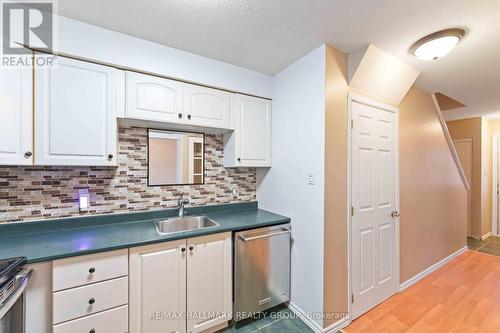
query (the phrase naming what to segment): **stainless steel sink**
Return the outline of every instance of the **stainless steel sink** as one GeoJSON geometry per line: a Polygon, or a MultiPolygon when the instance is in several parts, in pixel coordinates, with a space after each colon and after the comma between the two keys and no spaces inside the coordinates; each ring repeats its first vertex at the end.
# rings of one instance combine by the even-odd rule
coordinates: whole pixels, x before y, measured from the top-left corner
{"type": "Polygon", "coordinates": [[[184,217],[177,217],[159,221],[155,221],[156,229],[159,234],[169,234],[186,231],[202,229],[211,228],[219,226],[219,224],[205,216],[186,216],[184,217]]]}

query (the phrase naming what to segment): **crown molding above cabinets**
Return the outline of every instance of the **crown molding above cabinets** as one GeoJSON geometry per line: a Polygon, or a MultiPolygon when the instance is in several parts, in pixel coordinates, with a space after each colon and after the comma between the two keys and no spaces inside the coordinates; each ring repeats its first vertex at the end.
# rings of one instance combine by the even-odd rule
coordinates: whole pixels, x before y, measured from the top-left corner
{"type": "Polygon", "coordinates": [[[117,120],[139,126],[175,130],[184,130],[214,134],[225,134],[224,167],[271,167],[271,100],[264,99],[169,79],[61,56],[56,56],[53,66],[33,68],[19,68],[0,72],[0,93],[8,97],[0,102],[6,116],[0,125],[0,165],[111,166],[117,166],[117,120]]]}

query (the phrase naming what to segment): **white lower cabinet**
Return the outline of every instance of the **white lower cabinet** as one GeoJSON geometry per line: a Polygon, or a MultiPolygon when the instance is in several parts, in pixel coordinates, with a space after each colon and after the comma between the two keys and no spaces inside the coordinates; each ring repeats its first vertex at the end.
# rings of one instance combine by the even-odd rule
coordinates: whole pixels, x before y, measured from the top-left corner
{"type": "Polygon", "coordinates": [[[123,306],[78,319],[54,326],[53,329],[53,333],[128,333],[128,305],[123,306]]]}
{"type": "Polygon", "coordinates": [[[130,303],[130,333],[152,333],[175,332],[185,332],[185,320],[180,316],[185,312],[186,304],[186,240],[169,242],[132,248],[129,251],[129,268],[130,283],[129,287],[130,303]]]}
{"type": "Polygon", "coordinates": [[[56,324],[66,321],[85,316],[116,307],[124,305],[128,303],[128,280],[126,276],[122,278],[110,280],[76,288],[55,292],[53,298],[53,323],[56,324]]]}
{"type": "Polygon", "coordinates": [[[187,270],[187,328],[188,332],[201,332],[227,322],[231,319],[230,315],[232,308],[232,280],[231,237],[229,232],[225,234],[218,234],[188,239],[187,243],[188,247],[187,270]]]}
{"type": "Polygon", "coordinates": [[[231,233],[217,234],[139,247],[130,249],[130,268],[129,272],[130,282],[130,333],[196,332],[209,331],[226,323],[230,320],[232,293],[231,269],[232,265],[231,254],[231,233]]]}

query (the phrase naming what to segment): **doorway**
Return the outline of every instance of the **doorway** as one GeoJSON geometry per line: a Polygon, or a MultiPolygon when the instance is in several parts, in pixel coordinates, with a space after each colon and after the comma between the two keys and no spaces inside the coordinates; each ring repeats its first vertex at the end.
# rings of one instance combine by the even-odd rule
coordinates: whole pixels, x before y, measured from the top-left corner
{"type": "MultiPolygon", "coordinates": [[[[453,143],[469,186],[472,190],[472,171],[473,165],[472,161],[473,155],[473,138],[465,138],[461,139],[453,140],[453,143]]],[[[469,190],[467,194],[467,237],[473,237],[472,228],[472,200],[471,191],[469,190]]]]}
{"type": "Polygon", "coordinates": [[[351,201],[350,249],[351,312],[353,320],[396,293],[399,287],[399,156],[398,133],[399,121],[397,108],[364,98],[350,95],[351,125],[350,177],[351,201]]]}

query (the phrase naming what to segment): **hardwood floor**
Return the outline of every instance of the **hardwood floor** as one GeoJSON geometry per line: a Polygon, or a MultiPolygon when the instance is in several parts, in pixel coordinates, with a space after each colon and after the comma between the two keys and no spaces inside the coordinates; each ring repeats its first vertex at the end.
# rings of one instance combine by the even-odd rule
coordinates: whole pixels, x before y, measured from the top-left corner
{"type": "Polygon", "coordinates": [[[404,291],[395,295],[354,321],[345,331],[349,333],[360,332],[366,333],[385,332],[405,332],[424,333],[431,332],[500,333],[500,258],[490,255],[472,251],[468,251],[404,291]]]}

